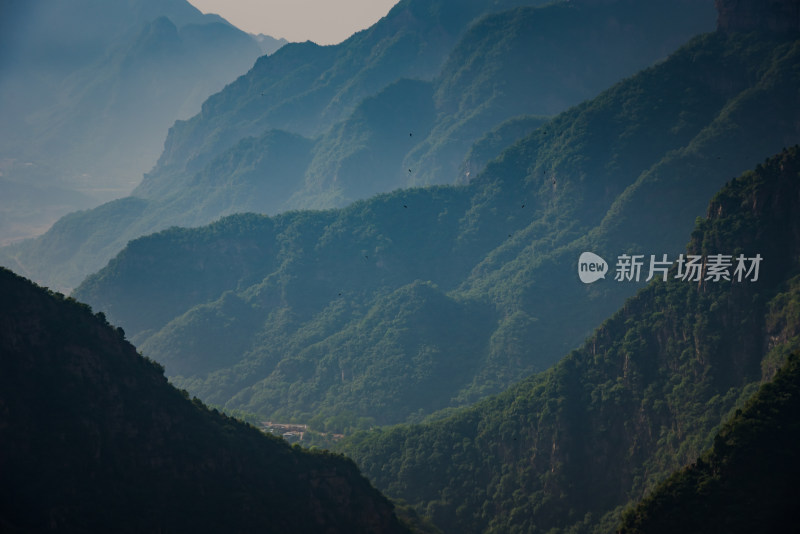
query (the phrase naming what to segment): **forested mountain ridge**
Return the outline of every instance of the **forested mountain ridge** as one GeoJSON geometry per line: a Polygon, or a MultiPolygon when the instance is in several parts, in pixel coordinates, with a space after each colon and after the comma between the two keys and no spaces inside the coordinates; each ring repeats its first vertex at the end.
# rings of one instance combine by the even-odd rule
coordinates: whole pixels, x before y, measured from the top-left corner
{"type": "Polygon", "coordinates": [[[23,2],[12,0],[2,4],[2,51],[0,55],[0,113],[4,117],[0,139],[0,244],[43,233],[58,217],[80,208],[92,207],[129,194],[155,162],[163,146],[166,130],[176,119],[189,117],[198,111],[203,101],[250,67],[261,52],[254,39],[217,16],[203,14],[184,0],[154,1],[86,0],[32,0],[23,2]]]}
{"type": "Polygon", "coordinates": [[[728,421],[714,438],[713,446],[694,463],[674,474],[658,487],[637,506],[624,514],[619,534],[690,532],[719,533],[766,533],[783,531],[794,522],[796,503],[793,489],[800,472],[795,446],[800,436],[800,358],[795,352],[779,371],[772,382],[767,383],[728,421]]]}
{"type": "Polygon", "coordinates": [[[729,179],[793,139],[800,140],[795,102],[800,44],[791,37],[716,33],[700,36],[657,65],[623,81],[594,99],[563,113],[508,150],[466,186],[400,190],[337,210],[287,213],[273,218],[252,215],[229,217],[202,229],[175,229],[135,240],[101,271],[88,279],[75,293],[125,327],[146,353],[165,364],[170,378],[210,403],[337,430],[416,419],[438,408],[467,404],[548,367],[581,342],[637,289],[637,283],[608,281],[586,286],[575,275],[577,257],[589,249],[609,259],[622,253],[678,255],[696,216],[706,213],[707,199],[729,179]]]}
{"type": "Polygon", "coordinates": [[[403,163],[414,171],[412,184],[450,183],[471,144],[503,121],[523,115],[552,116],[595,96],[618,81],[666,57],[693,36],[713,29],[714,10],[710,3],[680,2],[668,6],[627,0],[612,2],[555,2],[539,8],[523,7],[485,16],[472,26],[451,53],[434,81],[437,120],[426,139],[411,150],[403,163]]]}
{"type": "MultiPolygon", "coordinates": [[[[549,371],[535,375],[498,395],[437,421],[411,426],[400,425],[347,438],[343,448],[387,495],[410,502],[447,532],[613,532],[628,501],[636,502],[675,469],[692,462],[711,444],[720,424],[786,361],[788,354],[800,346],[797,323],[800,237],[800,222],[796,208],[800,195],[800,148],[793,147],[731,182],[710,202],[707,217],[698,221],[685,254],[702,255],[705,266],[699,282],[682,279],[675,262],[665,283],[658,277],[598,328],[580,349],[573,351],[549,371]],[[761,258],[757,278],[753,271],[739,280],[731,266],[730,280],[708,277],[710,260],[715,254],[761,258]]],[[[670,520],[679,525],[681,512],[670,520]]]]}
{"type": "Polygon", "coordinates": [[[86,305],[46,291],[6,270],[0,269],[0,512],[0,527],[5,532],[155,532],[159,531],[228,532],[278,531],[282,532],[395,533],[409,532],[395,518],[391,504],[361,476],[352,461],[331,453],[310,453],[203,406],[168,384],[161,366],[140,356],[121,331],[110,326],[101,314],[94,315],[86,305]]]}
{"type": "Polygon", "coordinates": [[[248,74],[205,102],[201,113],[189,120],[177,123],[171,131],[158,164],[139,190],[140,196],[148,196],[160,176],[170,177],[173,170],[200,171],[203,164],[244,137],[260,135],[270,129],[282,129],[308,137],[317,136],[348,116],[363,98],[375,94],[398,79],[431,79],[469,24],[485,13],[522,5],[536,5],[544,2],[533,0],[502,0],[498,2],[438,0],[423,2],[419,0],[403,0],[393,7],[389,14],[368,29],[357,33],[339,45],[322,47],[310,42],[289,44],[273,56],[261,58],[248,74]]]}
{"type": "MultiPolygon", "coordinates": [[[[208,223],[221,216],[244,211],[272,214],[295,208],[329,208],[400,187],[450,182],[476,175],[487,158],[465,160],[472,144],[507,120],[523,115],[551,114],[593,96],[617,80],[660,59],[693,35],[713,28],[714,15],[710,0],[686,0],[659,4],[619,0],[612,2],[558,2],[542,6],[536,1],[472,2],[405,0],[376,25],[333,47],[320,47],[310,43],[292,44],[257,62],[251,71],[208,100],[197,116],[173,125],[158,163],[130,198],[63,219],[44,238],[1,251],[3,263],[41,283],[66,290],[75,287],[86,275],[101,268],[128,240],[175,225],[194,226],[208,223]],[[71,244],[65,250],[47,244],[54,241],[71,244]],[[93,228],[98,220],[105,220],[101,230],[93,228]]],[[[494,137],[506,141],[495,148],[492,158],[518,138],[494,137]]]]}

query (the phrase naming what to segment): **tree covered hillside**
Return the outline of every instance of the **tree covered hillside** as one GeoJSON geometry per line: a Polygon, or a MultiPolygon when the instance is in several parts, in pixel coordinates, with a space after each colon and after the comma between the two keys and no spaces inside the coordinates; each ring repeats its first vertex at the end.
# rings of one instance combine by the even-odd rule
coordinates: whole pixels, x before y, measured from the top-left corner
{"type": "Polygon", "coordinates": [[[40,288],[6,270],[0,269],[0,514],[0,529],[4,532],[256,532],[407,533],[394,516],[391,504],[362,477],[351,461],[331,453],[309,453],[209,409],[168,384],[161,366],[139,355],[120,329],[112,328],[101,314],[94,315],[87,306],[40,288]]]}
{"type": "Polygon", "coordinates": [[[660,485],[635,508],[624,514],[620,534],[689,532],[722,533],[769,533],[790,529],[795,520],[796,500],[794,487],[800,474],[796,450],[800,432],[800,357],[793,353],[771,382],[767,383],[728,421],[714,438],[713,446],[701,455],[696,462],[674,474],[660,485]]]}
{"type": "MultiPolygon", "coordinates": [[[[337,46],[321,47],[309,42],[285,46],[271,56],[260,58],[249,72],[206,101],[198,115],[172,126],[157,164],[129,198],[60,220],[43,238],[0,251],[2,263],[46,285],[69,291],[120,251],[130,239],[175,225],[192,226],[204,225],[224,215],[249,211],[272,214],[298,208],[325,209],[402,187],[462,181],[475,176],[489,157],[471,158],[470,147],[507,120],[552,115],[593,96],[620,79],[663,58],[690,37],[713,28],[714,16],[711,0],[684,0],[662,3],[616,0],[612,2],[557,2],[544,5],[539,0],[469,0],[403,0],[381,21],[337,46]]],[[[491,158],[531,130],[504,129],[519,136],[496,136],[491,158]]]]}
{"type": "MultiPolygon", "coordinates": [[[[784,364],[789,353],[800,346],[798,315],[800,272],[800,221],[796,209],[800,195],[800,148],[795,146],[729,183],[711,202],[706,217],[698,221],[685,254],[704,257],[704,269],[699,282],[683,279],[676,262],[665,281],[658,277],[600,326],[581,348],[571,352],[550,370],[536,374],[499,395],[426,424],[393,427],[363,433],[346,440],[343,449],[353,457],[375,484],[393,498],[406,500],[447,532],[614,532],[625,504],[638,501],[674,470],[694,461],[713,441],[715,451],[652,497],[625,522],[631,532],[673,532],[694,524],[698,532],[721,517],[722,509],[703,517],[715,504],[734,495],[742,518],[761,500],[727,493],[749,472],[766,482],[779,467],[767,461],[761,473],[746,457],[757,444],[768,443],[778,421],[788,421],[780,431],[794,432],[797,414],[788,412],[791,404],[766,412],[751,404],[735,430],[728,428],[714,441],[720,424],[784,364]],[[710,265],[715,254],[761,258],[757,279],[753,271],[740,281],[732,264],[729,278],[716,280],[710,265]],[[675,529],[657,530],[663,519],[675,529]]],[[[779,476],[764,495],[774,495],[784,478],[779,476]]],[[[767,521],[762,511],[752,511],[753,519],[767,521]]],[[[787,454],[778,440],[773,450],[787,454]]],[[[788,393],[777,398],[793,403],[788,393]]],[[[782,507],[783,496],[772,504],[782,507]]],[[[771,388],[762,395],[776,396],[771,388]]]]}
{"type": "Polygon", "coordinates": [[[173,381],[213,404],[338,431],[416,419],[436,409],[467,404],[547,367],[578,345],[640,286],[611,279],[585,286],[576,277],[578,255],[589,249],[608,259],[624,254],[679,254],[696,217],[705,213],[708,199],[728,180],[792,140],[800,142],[796,105],[800,43],[789,37],[716,33],[697,38],[666,60],[547,122],[492,162],[469,185],[395,191],[337,210],[286,213],[276,217],[237,215],[199,229],[173,229],[132,241],[106,268],[91,277],[74,293],[123,326],[148,355],[164,363],[173,381]]]}

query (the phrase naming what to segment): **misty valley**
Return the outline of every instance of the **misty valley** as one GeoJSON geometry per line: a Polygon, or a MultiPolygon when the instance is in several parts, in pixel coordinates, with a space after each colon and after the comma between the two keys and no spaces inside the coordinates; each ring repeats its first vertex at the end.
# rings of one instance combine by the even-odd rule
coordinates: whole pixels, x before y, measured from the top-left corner
{"type": "Polygon", "coordinates": [[[333,46],[244,33],[219,15],[204,14],[186,0],[12,0],[0,7],[0,466],[0,532],[556,533],[793,532],[800,419],[800,2],[743,0],[400,0],[376,23],[333,46]]]}

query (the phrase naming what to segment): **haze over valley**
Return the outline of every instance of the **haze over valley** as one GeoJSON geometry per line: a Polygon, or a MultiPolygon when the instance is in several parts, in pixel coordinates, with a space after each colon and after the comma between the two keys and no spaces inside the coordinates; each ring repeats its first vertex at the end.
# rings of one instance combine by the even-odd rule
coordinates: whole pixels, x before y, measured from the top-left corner
{"type": "Polygon", "coordinates": [[[800,147],[800,2],[589,0],[400,0],[376,23],[332,45],[245,33],[218,15],[204,14],[185,1],[36,0],[4,6],[0,93],[0,294],[0,473],[0,528],[12,532],[131,529],[212,531],[490,533],[778,532],[793,519],[791,484],[800,470],[794,454],[800,337],[800,147]]]}

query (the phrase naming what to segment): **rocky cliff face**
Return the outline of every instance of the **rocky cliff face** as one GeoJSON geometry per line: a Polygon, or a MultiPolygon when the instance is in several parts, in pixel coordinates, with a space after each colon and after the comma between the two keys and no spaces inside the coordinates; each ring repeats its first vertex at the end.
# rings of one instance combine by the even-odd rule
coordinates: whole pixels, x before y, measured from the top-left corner
{"type": "Polygon", "coordinates": [[[718,22],[718,29],[726,31],[743,31],[766,30],[778,33],[800,31],[800,0],[714,0],[719,13],[718,22]]]}

